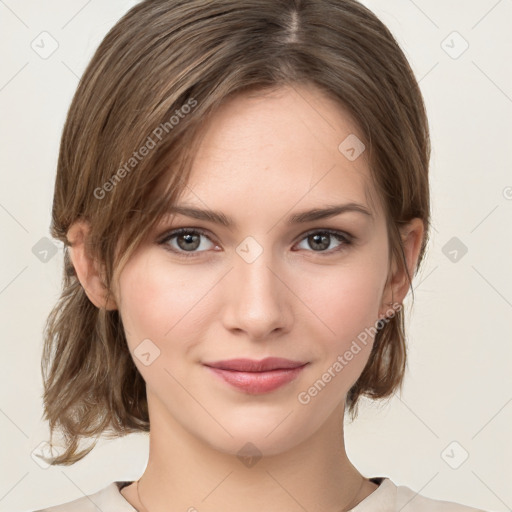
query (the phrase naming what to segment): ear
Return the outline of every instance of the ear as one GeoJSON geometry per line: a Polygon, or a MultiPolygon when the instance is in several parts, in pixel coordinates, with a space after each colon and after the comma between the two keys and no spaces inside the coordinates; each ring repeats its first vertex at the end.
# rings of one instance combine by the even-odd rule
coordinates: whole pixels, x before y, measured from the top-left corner
{"type": "Polygon", "coordinates": [[[72,224],[67,233],[67,237],[71,245],[69,248],[70,257],[80,282],[89,299],[94,305],[100,309],[115,310],[117,307],[115,300],[110,296],[107,302],[106,298],[108,290],[104,284],[101,265],[89,255],[86,246],[86,241],[90,230],[90,226],[86,221],[80,220],[72,224]]]}
{"type": "MultiPolygon", "coordinates": [[[[422,219],[418,218],[414,218],[408,223],[400,227],[400,231],[404,253],[406,259],[408,272],[412,280],[416,267],[424,235],[424,225],[422,219]]],[[[409,290],[410,286],[405,269],[399,269],[397,263],[393,262],[393,269],[387,283],[383,294],[380,319],[386,316],[384,312],[390,310],[390,304],[402,304],[405,297],[409,290]]]]}

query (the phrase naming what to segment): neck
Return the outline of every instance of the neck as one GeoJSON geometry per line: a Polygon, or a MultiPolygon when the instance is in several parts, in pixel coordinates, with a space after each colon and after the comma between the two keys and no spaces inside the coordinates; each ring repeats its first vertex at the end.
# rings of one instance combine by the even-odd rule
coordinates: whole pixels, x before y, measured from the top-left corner
{"type": "Polygon", "coordinates": [[[352,508],[376,489],[376,485],[363,478],[349,460],[345,450],[343,431],[343,405],[335,410],[327,422],[301,444],[280,452],[278,446],[271,455],[265,455],[248,442],[233,442],[233,450],[219,449],[206,443],[165,413],[163,404],[147,390],[151,424],[149,460],[146,469],[140,480],[138,491],[141,502],[137,508],[143,512],[158,512],[171,509],[192,510],[206,508],[213,512],[242,509],[246,512],[297,510],[316,510],[338,512],[352,508]]]}

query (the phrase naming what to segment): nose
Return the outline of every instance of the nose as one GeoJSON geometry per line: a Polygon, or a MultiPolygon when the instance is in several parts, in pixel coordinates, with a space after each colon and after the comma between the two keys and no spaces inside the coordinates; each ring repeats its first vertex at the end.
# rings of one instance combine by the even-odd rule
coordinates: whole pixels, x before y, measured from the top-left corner
{"type": "Polygon", "coordinates": [[[293,294],[288,287],[288,281],[282,268],[273,262],[269,251],[265,251],[254,261],[249,263],[237,255],[234,259],[234,267],[227,277],[226,284],[228,288],[225,295],[229,298],[225,303],[222,316],[225,328],[237,334],[244,333],[251,340],[264,340],[290,331],[294,317],[292,308],[293,294]]]}

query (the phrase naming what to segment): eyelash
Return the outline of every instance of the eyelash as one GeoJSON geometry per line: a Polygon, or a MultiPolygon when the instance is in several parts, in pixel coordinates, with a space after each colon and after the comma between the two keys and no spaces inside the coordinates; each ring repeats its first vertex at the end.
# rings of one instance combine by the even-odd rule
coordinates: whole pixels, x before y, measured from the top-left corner
{"type": "MultiPolygon", "coordinates": [[[[165,249],[172,253],[184,258],[196,257],[200,254],[207,251],[190,252],[184,251],[180,251],[170,247],[168,244],[169,241],[183,234],[200,235],[204,236],[214,243],[210,238],[206,232],[201,229],[195,228],[179,228],[165,234],[163,239],[159,241],[159,245],[163,245],[165,249]]],[[[317,234],[327,234],[337,239],[342,244],[336,248],[326,251],[307,251],[323,255],[330,255],[342,251],[352,244],[355,239],[355,237],[347,233],[336,230],[328,229],[315,229],[304,233],[299,241],[300,242],[312,235],[317,234]]]]}

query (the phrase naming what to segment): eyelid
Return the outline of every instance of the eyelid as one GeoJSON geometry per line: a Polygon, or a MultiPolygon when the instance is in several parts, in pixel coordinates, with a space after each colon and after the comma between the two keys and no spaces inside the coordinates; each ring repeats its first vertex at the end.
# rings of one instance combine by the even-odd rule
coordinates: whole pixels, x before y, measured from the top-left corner
{"type": "Polygon", "coordinates": [[[196,227],[190,226],[184,226],[182,227],[178,227],[172,228],[167,230],[158,237],[158,243],[162,243],[167,240],[174,236],[178,235],[182,233],[188,233],[190,232],[200,234],[211,240],[213,243],[213,235],[207,230],[203,228],[196,227]]]}
{"type": "Polygon", "coordinates": [[[315,228],[307,231],[299,235],[296,241],[301,241],[311,235],[318,233],[326,233],[332,235],[330,236],[335,236],[344,237],[349,243],[355,240],[356,238],[355,236],[343,230],[331,228],[315,228]]]}

